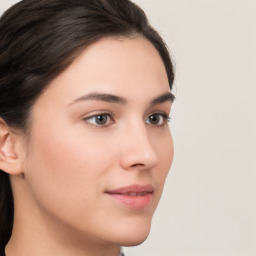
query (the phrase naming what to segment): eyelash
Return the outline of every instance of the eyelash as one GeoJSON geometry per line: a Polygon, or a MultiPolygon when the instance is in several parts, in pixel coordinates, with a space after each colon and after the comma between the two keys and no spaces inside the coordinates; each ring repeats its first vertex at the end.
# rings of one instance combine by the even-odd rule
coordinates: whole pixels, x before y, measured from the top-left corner
{"type": "Polygon", "coordinates": [[[157,113],[153,113],[148,116],[146,120],[151,117],[156,116],[160,117],[161,119],[162,117],[162,122],[161,124],[157,124],[147,123],[153,126],[156,126],[161,127],[165,125],[169,122],[170,122],[171,119],[167,114],[163,113],[159,113],[155,112],[157,113]]]}
{"type": "Polygon", "coordinates": [[[111,114],[107,112],[101,112],[103,113],[98,113],[94,115],[87,117],[83,118],[83,120],[87,123],[88,123],[93,126],[95,126],[101,128],[107,127],[114,123],[114,120],[111,114]],[[94,124],[89,121],[98,117],[104,117],[102,116],[109,118],[110,118],[109,124],[105,124],[101,125],[96,123],[94,124]]]}
{"type": "MultiPolygon", "coordinates": [[[[88,117],[83,118],[84,121],[90,125],[94,126],[98,128],[105,128],[115,123],[112,114],[111,114],[107,112],[101,112],[103,113],[98,113],[88,117]],[[96,121],[97,123],[96,118],[99,117],[105,117],[111,119],[106,121],[108,121],[108,124],[97,124],[96,121]],[[90,122],[94,119],[94,123],[90,122]]],[[[150,114],[147,118],[146,117],[145,123],[150,125],[152,126],[161,127],[166,125],[171,119],[167,114],[163,113],[156,113],[158,112],[150,114]],[[161,118],[161,124],[153,124],[146,121],[151,117],[155,117],[157,116],[161,118]]]]}

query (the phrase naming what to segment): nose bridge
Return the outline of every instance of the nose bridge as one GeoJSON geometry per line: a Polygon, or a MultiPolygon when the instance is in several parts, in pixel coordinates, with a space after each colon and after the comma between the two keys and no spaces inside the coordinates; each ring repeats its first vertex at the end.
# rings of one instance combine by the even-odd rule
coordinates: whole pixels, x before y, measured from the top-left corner
{"type": "Polygon", "coordinates": [[[146,125],[143,121],[139,122],[136,122],[131,125],[127,126],[125,130],[125,140],[123,146],[122,163],[124,168],[128,168],[136,166],[142,167],[146,169],[151,168],[157,163],[158,158],[154,148],[151,142],[146,125]]]}

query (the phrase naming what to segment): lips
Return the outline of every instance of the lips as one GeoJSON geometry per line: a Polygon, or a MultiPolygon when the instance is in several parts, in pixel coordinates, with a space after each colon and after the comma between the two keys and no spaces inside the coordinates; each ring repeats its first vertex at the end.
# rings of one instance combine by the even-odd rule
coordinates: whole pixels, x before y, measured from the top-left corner
{"type": "MultiPolygon", "coordinates": [[[[139,193],[133,192],[129,192],[127,193],[116,193],[119,194],[123,195],[136,196],[143,196],[149,193],[150,192],[143,192],[139,193]]],[[[115,193],[108,193],[111,194],[117,194],[115,193]]]]}
{"type": "Polygon", "coordinates": [[[152,185],[139,185],[135,184],[130,186],[120,188],[112,190],[106,192],[110,197],[127,206],[130,208],[136,209],[140,209],[144,208],[149,205],[152,200],[152,196],[154,191],[154,189],[152,185]]]}

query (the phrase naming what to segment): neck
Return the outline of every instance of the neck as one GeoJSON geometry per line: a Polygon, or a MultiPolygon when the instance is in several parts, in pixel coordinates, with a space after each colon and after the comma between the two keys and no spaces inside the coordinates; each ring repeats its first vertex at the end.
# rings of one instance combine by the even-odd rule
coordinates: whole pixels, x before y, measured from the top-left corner
{"type": "Polygon", "coordinates": [[[18,228],[14,228],[12,237],[6,247],[6,256],[17,256],[15,255],[24,256],[54,256],[58,255],[67,256],[74,256],[72,255],[81,256],[118,256],[121,249],[117,246],[106,245],[94,242],[96,241],[89,242],[88,239],[84,239],[84,243],[81,242],[81,239],[74,241],[75,239],[64,238],[59,236],[54,238],[50,235],[46,235],[40,232],[37,233],[23,229],[22,231],[18,228]]]}

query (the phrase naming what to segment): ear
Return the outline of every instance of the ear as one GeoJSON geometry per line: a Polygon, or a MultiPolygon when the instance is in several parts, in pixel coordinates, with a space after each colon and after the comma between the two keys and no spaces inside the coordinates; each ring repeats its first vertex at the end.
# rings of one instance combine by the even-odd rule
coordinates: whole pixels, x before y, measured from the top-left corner
{"type": "Polygon", "coordinates": [[[21,166],[21,160],[18,154],[15,150],[15,148],[21,148],[16,146],[17,143],[21,143],[21,139],[18,139],[18,135],[12,132],[12,131],[1,117],[0,119],[0,169],[5,172],[11,175],[15,175],[20,174],[23,172],[21,166]]]}

